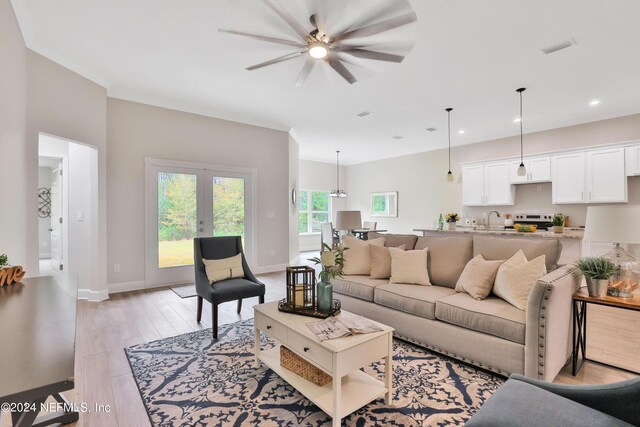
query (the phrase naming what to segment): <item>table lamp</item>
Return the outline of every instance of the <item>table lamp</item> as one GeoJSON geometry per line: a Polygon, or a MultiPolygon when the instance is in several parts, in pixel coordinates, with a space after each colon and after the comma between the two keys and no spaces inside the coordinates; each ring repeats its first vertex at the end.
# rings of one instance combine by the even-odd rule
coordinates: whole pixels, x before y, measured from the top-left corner
{"type": "Polygon", "coordinates": [[[335,228],[339,230],[345,230],[350,231],[362,228],[361,211],[337,211],[336,218],[336,223],[335,228]]]}
{"type": "Polygon", "coordinates": [[[611,251],[601,256],[610,260],[620,268],[620,273],[610,280],[608,295],[626,298],[633,297],[633,291],[638,288],[640,276],[640,265],[639,260],[619,245],[624,243],[631,244],[640,244],[640,228],[637,223],[640,218],[640,206],[634,205],[632,206],[608,206],[588,207],[586,220],[584,237],[585,241],[611,243],[613,247],[611,251]]]}

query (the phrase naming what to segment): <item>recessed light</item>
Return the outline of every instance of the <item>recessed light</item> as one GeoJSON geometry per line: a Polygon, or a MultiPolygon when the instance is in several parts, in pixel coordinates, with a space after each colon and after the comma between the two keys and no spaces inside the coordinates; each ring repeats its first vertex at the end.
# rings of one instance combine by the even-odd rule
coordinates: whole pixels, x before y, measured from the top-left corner
{"type": "Polygon", "coordinates": [[[459,134],[463,134],[466,132],[463,130],[459,130],[458,132],[459,134]]]}
{"type": "Polygon", "coordinates": [[[369,115],[372,113],[369,111],[364,111],[355,115],[358,117],[364,117],[369,115]]]}
{"type": "Polygon", "coordinates": [[[437,128],[431,127],[425,129],[430,132],[434,132],[437,131],[437,128]]]}
{"type": "Polygon", "coordinates": [[[393,137],[392,135],[392,138],[398,140],[403,139],[403,136],[398,135],[394,135],[393,137]]]}
{"type": "Polygon", "coordinates": [[[521,122],[521,118],[516,118],[513,120],[516,124],[517,123],[521,122]]]}
{"type": "Polygon", "coordinates": [[[595,99],[595,100],[590,101],[589,104],[591,106],[596,106],[600,104],[600,100],[595,99]]]}

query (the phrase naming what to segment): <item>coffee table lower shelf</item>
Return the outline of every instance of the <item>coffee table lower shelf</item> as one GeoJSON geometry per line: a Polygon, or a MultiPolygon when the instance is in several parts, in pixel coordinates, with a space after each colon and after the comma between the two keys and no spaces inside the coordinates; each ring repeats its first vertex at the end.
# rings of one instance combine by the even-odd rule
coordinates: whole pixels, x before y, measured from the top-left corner
{"type": "MultiPolygon", "coordinates": [[[[333,414],[333,397],[332,382],[323,386],[319,386],[284,368],[280,364],[280,346],[276,345],[273,349],[260,351],[259,359],[267,366],[326,413],[333,414]]],[[[342,380],[340,411],[339,417],[342,418],[348,415],[378,398],[386,396],[387,389],[384,383],[361,371],[357,370],[341,378],[342,380]]]]}

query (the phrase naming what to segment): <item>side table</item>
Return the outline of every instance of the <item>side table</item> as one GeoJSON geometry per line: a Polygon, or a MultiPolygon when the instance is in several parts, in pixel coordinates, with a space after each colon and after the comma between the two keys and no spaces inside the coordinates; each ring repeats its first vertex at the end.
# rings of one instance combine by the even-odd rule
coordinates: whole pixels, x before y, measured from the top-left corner
{"type": "Polygon", "coordinates": [[[602,298],[592,297],[588,295],[587,288],[583,287],[576,292],[573,296],[573,334],[572,373],[575,377],[585,360],[602,365],[622,370],[636,374],[640,374],[640,372],[630,370],[587,358],[586,354],[587,324],[587,310],[588,304],[592,304],[605,306],[627,310],[640,311],[640,295],[635,295],[631,298],[625,298],[606,296],[602,298]],[[581,352],[582,358],[579,358],[581,352]]]}

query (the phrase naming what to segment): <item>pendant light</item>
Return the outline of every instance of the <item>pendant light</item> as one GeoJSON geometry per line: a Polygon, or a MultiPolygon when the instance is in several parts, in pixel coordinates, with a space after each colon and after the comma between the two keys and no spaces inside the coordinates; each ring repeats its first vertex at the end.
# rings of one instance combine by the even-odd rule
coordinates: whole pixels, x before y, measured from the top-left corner
{"type": "Polygon", "coordinates": [[[448,167],[449,165],[447,176],[447,181],[452,183],[453,179],[453,175],[451,171],[451,136],[450,115],[453,108],[449,107],[444,110],[447,111],[448,123],[448,167]]]}
{"type": "Polygon", "coordinates": [[[329,195],[330,197],[335,198],[346,198],[347,196],[346,192],[340,189],[339,178],[339,156],[340,150],[336,150],[336,155],[337,159],[336,164],[337,173],[336,174],[337,178],[336,189],[332,190],[329,195]]]}
{"type": "Polygon", "coordinates": [[[520,122],[519,120],[520,126],[520,144],[521,158],[521,162],[517,170],[517,176],[526,176],[527,173],[526,168],[523,162],[523,126],[522,103],[522,94],[527,88],[520,88],[515,91],[519,93],[520,103],[520,122]]]}

